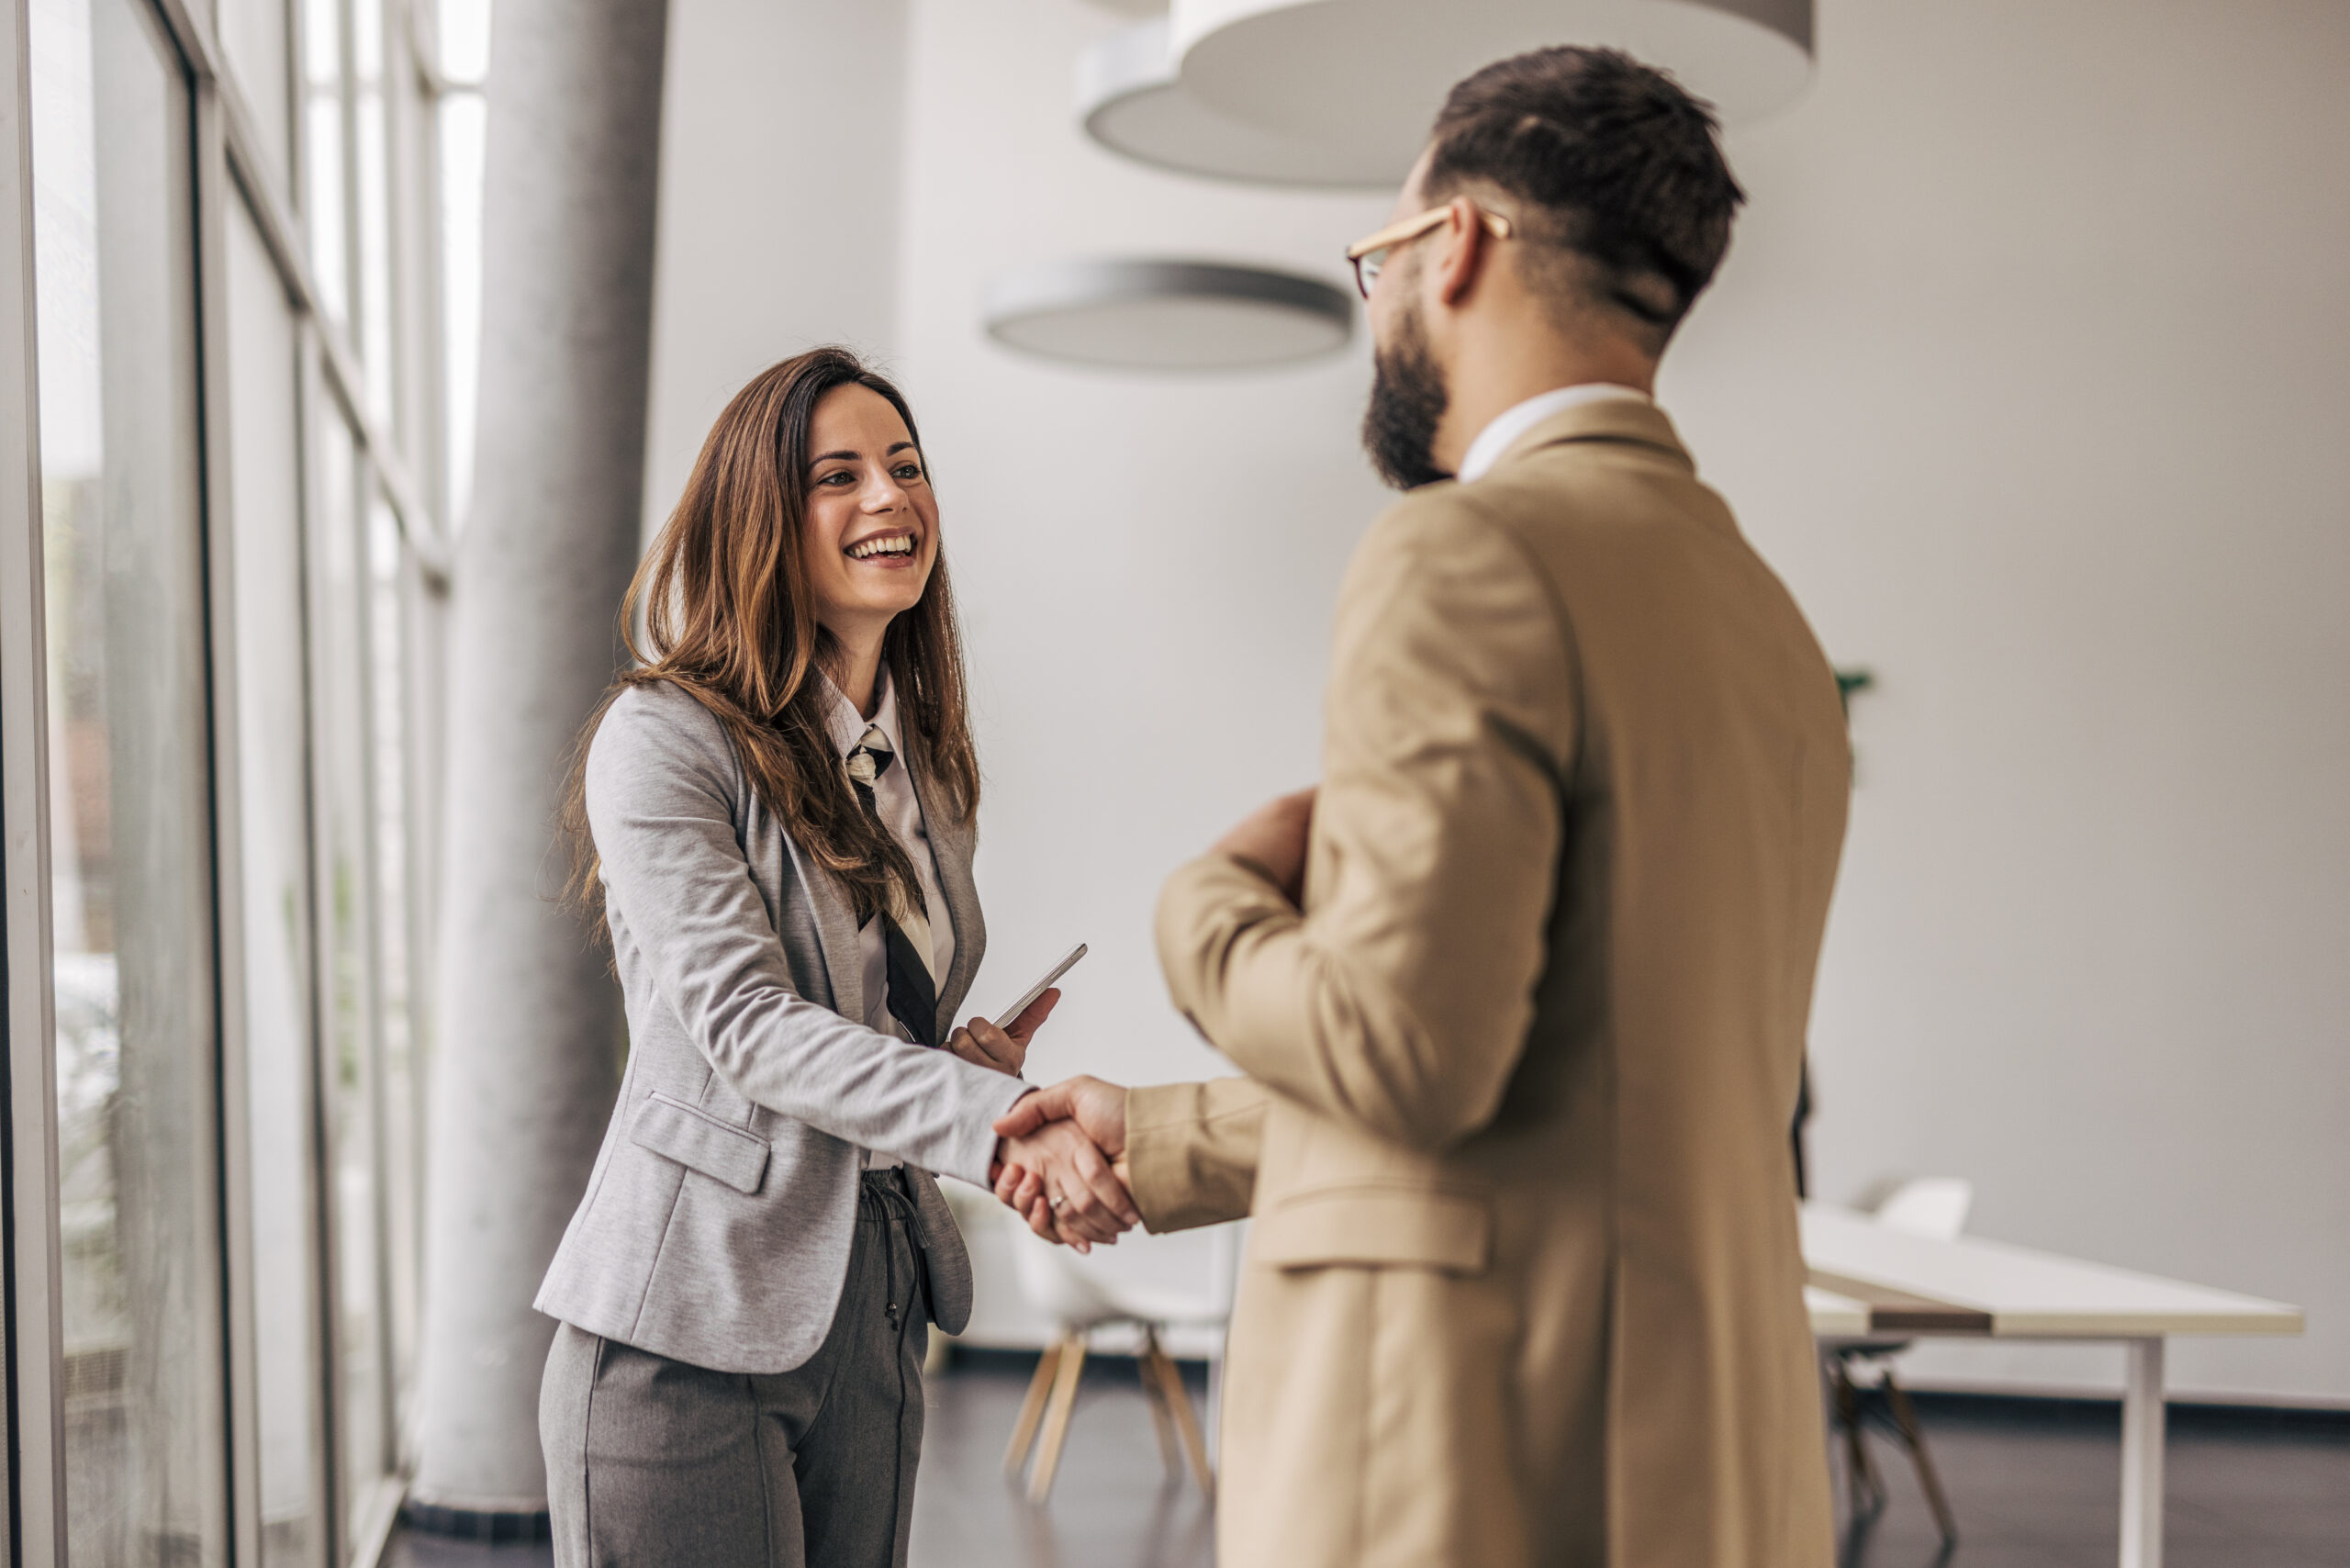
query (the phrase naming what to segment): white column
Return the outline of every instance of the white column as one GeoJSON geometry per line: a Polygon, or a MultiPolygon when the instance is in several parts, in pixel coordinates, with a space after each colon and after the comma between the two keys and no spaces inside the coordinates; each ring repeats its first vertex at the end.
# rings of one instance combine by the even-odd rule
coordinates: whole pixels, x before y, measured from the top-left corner
{"type": "Polygon", "coordinates": [[[604,958],[554,899],[565,862],[551,825],[575,734],[616,668],[619,603],[637,556],[651,319],[666,0],[497,0],[488,95],[480,394],[472,510],[456,543],[449,665],[446,828],[431,1152],[420,1446],[412,1502],[466,1514],[542,1512],[546,1495],[535,1410],[552,1326],[529,1305],[585,1182],[609,1114],[621,1047],[621,1017],[604,958]]]}
{"type": "Polygon", "coordinates": [[[2164,1360],[2165,1342],[2161,1337],[2127,1341],[2126,1383],[2122,1411],[2121,1507],[2120,1562],[2122,1568],[2162,1568],[2165,1427],[2164,1360]]]}

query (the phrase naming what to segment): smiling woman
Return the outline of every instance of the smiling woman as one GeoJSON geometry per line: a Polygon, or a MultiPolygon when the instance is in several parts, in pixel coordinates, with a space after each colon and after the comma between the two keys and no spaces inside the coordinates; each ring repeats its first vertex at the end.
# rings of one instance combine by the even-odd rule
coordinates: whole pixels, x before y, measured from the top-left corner
{"type": "MultiPolygon", "coordinates": [[[[735,395],[711,431],[676,509],[631,587],[623,630],[643,610],[645,643],[630,642],[640,666],[621,676],[607,703],[630,688],[662,682],[690,691],[724,730],[752,785],[803,854],[845,886],[860,922],[914,885],[908,857],[861,808],[843,775],[830,733],[832,700],[843,692],[870,719],[884,667],[911,745],[920,750],[929,808],[966,823],[978,808],[979,773],[968,719],[961,646],[948,575],[938,550],[938,512],[911,410],[897,388],[841,348],[820,348],[769,367],[735,395]],[[887,559],[852,553],[883,540],[903,541],[887,559]]],[[[601,896],[584,792],[586,760],[601,714],[585,733],[565,815],[578,856],[576,891],[593,907],[601,896]]]]}
{"type": "Polygon", "coordinates": [[[978,788],[956,622],[939,543],[939,513],[911,411],[895,387],[841,349],[821,349],[772,366],[735,397],[709,435],[678,505],[630,589],[624,624],[643,607],[644,642],[587,731],[566,809],[587,898],[599,901],[628,1009],[631,1055],[600,1156],[535,1304],[562,1321],[546,1369],[541,1415],[557,1564],[647,1561],[866,1568],[904,1563],[923,1406],[920,1374],[929,1322],[959,1332],[971,1308],[971,1266],[931,1170],[987,1186],[1001,1160],[1045,1170],[1074,1238],[1109,1241],[1138,1217],[1100,1150],[1067,1122],[1000,1144],[992,1126],[1028,1088],[1015,1075],[1058,993],[1046,991],[1004,1030],[981,1019],[950,1029],[986,943],[970,868],[978,788]]]}

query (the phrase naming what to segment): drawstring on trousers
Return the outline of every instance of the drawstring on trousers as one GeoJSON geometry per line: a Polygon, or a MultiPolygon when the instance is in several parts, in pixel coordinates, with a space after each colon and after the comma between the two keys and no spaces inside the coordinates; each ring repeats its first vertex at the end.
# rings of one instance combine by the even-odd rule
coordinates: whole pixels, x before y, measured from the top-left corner
{"type": "MultiPolygon", "coordinates": [[[[860,1198],[872,1201],[880,1212],[886,1227],[888,1215],[895,1215],[905,1226],[908,1246],[915,1245],[914,1238],[919,1233],[917,1213],[895,1170],[865,1171],[860,1198]]],[[[899,1249],[885,1240],[884,1249],[887,1286],[886,1315],[893,1327],[901,1326],[897,1295],[897,1260],[899,1249]]]]}

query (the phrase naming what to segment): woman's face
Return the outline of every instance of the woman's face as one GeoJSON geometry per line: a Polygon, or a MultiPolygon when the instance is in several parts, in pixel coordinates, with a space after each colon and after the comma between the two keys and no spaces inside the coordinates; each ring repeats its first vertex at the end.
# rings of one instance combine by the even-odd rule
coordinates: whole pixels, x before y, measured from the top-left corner
{"type": "Polygon", "coordinates": [[[810,433],[802,556],[821,622],[846,642],[878,636],[892,618],[919,602],[937,557],[938,512],[923,462],[895,407],[864,386],[847,385],[826,393],[814,409],[810,433]]]}

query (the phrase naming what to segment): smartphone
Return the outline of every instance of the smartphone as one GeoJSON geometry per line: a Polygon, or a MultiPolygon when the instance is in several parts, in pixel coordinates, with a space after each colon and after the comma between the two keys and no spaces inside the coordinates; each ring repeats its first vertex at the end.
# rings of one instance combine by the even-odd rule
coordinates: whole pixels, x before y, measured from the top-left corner
{"type": "Polygon", "coordinates": [[[1008,1030],[1014,1020],[1088,953],[1088,946],[1080,942],[1032,986],[996,1020],[998,1027],[1008,1030]]]}

